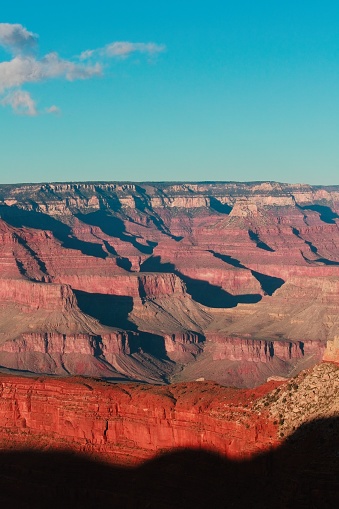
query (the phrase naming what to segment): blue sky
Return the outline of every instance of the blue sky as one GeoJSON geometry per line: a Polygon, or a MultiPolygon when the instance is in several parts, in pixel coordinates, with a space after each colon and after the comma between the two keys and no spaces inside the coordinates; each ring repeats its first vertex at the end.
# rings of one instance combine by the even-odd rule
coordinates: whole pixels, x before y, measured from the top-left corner
{"type": "Polygon", "coordinates": [[[267,180],[339,185],[339,2],[310,0],[154,1],[75,0],[71,1],[16,0],[1,6],[0,53],[0,182],[5,183],[16,182],[110,180],[238,180],[242,181],[267,180]]]}

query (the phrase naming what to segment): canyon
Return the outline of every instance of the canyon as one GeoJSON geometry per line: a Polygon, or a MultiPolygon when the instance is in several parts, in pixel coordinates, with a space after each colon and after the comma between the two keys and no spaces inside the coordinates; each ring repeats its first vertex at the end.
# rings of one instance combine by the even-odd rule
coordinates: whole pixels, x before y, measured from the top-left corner
{"type": "Polygon", "coordinates": [[[339,186],[314,186],[268,182],[135,183],[93,182],[7,185],[0,185],[0,500],[14,507],[149,507],[226,507],[279,507],[284,508],[335,507],[338,501],[339,275],[339,186]]]}
{"type": "Polygon", "coordinates": [[[3,373],[90,376],[112,381],[133,381],[160,384],[207,379],[226,385],[246,388],[257,386],[271,376],[290,377],[324,359],[334,361],[338,358],[339,232],[339,187],[281,184],[273,182],[251,183],[65,183],[0,185],[0,368],[3,373]]]}

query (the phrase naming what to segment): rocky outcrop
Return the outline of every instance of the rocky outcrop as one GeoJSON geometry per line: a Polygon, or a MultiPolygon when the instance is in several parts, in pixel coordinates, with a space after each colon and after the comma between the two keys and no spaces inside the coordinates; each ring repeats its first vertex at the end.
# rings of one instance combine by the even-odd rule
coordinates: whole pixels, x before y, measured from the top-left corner
{"type": "Polygon", "coordinates": [[[314,368],[304,371],[290,381],[282,385],[255,403],[255,410],[260,410],[268,407],[270,416],[279,424],[279,436],[286,437],[306,423],[322,418],[339,417],[339,402],[337,396],[339,385],[339,369],[338,365],[331,363],[322,363],[314,368]]]}

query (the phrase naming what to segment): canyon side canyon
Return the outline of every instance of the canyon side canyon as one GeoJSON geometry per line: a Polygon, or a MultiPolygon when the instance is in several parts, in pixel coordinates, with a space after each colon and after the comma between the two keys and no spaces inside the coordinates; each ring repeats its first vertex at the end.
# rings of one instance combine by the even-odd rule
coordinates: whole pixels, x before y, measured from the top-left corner
{"type": "MultiPolygon", "coordinates": [[[[17,464],[13,451],[72,451],[132,469],[136,480],[143,468],[158,468],[152,459],[175,448],[220,454],[239,467],[239,479],[250,465],[262,473],[260,486],[253,486],[253,492],[270,489],[270,472],[284,476],[271,486],[282,485],[282,507],[309,507],[308,489],[314,481],[312,501],[326,491],[329,505],[336,499],[337,487],[325,467],[330,460],[339,473],[337,423],[339,408],[339,211],[339,186],[315,186],[269,182],[135,183],[88,183],[0,185],[0,454],[14,472],[12,479],[33,498],[32,506],[39,507],[34,494],[34,471],[29,469],[23,456],[17,464]],[[333,441],[326,451],[312,449],[316,435],[333,441]],[[297,498],[296,491],[304,481],[308,487],[298,505],[292,505],[297,498]],[[292,444],[310,444],[308,457],[292,444]],[[298,467],[306,476],[294,482],[298,467]],[[262,458],[257,465],[249,459],[260,453],[262,458]],[[27,484],[20,471],[33,480],[27,484]]],[[[158,492],[153,507],[189,507],[171,502],[158,492]]],[[[6,502],[8,478],[0,474],[1,500],[6,502]]],[[[118,507],[137,507],[123,498],[116,501],[118,507]]],[[[219,498],[226,496],[217,489],[212,507],[219,507],[219,498]]],[[[143,493],[139,507],[152,507],[143,493]]],[[[96,501],[103,497],[107,486],[96,491],[96,501]]],[[[273,507],[261,499],[253,507],[273,507]]],[[[198,508],[203,497],[192,502],[198,508]]],[[[167,467],[171,479],[171,462],[167,467]]]]}

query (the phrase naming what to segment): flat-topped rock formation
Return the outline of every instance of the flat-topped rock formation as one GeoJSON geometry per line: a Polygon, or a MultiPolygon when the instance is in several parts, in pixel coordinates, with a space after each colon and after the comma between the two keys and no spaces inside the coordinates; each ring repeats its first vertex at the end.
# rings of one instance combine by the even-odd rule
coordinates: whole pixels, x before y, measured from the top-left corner
{"type": "Polygon", "coordinates": [[[170,183],[99,183],[2,184],[0,191],[0,369],[45,374],[86,375],[115,380],[145,381],[162,384],[175,381],[191,381],[202,377],[227,385],[242,387],[256,386],[271,376],[292,376],[302,369],[320,362],[324,358],[333,361],[339,360],[338,338],[339,334],[339,188],[267,182],[239,183],[232,182],[170,183]]]}

